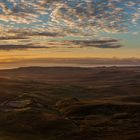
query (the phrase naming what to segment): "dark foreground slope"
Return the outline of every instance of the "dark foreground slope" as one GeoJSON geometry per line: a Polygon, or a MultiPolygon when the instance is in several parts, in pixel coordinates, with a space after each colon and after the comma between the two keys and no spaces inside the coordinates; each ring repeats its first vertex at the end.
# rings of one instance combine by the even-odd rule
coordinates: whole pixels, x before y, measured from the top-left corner
{"type": "Polygon", "coordinates": [[[94,68],[72,68],[68,67],[58,68],[56,67],[52,68],[31,67],[27,68],[22,68],[10,70],[1,70],[0,73],[0,140],[73,140],[140,140],[140,67],[114,67],[106,68],[108,67],[94,68]]]}

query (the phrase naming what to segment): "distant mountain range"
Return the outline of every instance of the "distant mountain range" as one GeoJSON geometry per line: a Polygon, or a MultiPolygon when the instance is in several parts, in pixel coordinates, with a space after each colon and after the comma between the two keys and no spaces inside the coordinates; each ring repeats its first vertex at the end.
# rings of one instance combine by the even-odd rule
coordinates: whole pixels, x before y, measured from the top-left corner
{"type": "Polygon", "coordinates": [[[65,67],[65,66],[72,67],[90,67],[107,66],[140,66],[140,58],[119,58],[113,57],[115,58],[49,58],[31,59],[15,60],[11,61],[13,60],[6,62],[0,62],[0,69],[14,68],[21,67],[37,66],[50,67],[60,66],[65,67]]]}

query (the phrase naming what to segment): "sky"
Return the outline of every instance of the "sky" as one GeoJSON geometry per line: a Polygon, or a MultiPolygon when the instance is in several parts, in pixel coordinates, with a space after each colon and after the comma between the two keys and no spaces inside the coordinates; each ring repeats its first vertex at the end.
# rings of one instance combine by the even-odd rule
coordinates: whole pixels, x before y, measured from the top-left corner
{"type": "Polygon", "coordinates": [[[0,63],[15,62],[19,60],[49,58],[88,58],[86,57],[95,58],[140,58],[140,0],[0,0],[0,63]]]}

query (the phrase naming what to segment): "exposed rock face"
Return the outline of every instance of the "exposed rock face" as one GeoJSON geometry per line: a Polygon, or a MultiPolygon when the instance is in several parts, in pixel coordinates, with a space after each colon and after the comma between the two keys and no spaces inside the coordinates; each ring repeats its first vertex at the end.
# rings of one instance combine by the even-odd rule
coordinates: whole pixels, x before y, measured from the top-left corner
{"type": "Polygon", "coordinates": [[[33,102],[29,99],[27,100],[15,100],[7,102],[8,103],[4,105],[8,107],[11,108],[23,108],[31,105],[32,103],[33,102]]]}
{"type": "Polygon", "coordinates": [[[73,105],[74,104],[79,103],[79,100],[76,98],[64,98],[66,99],[59,100],[56,104],[57,107],[60,108],[61,108],[73,105]]]}

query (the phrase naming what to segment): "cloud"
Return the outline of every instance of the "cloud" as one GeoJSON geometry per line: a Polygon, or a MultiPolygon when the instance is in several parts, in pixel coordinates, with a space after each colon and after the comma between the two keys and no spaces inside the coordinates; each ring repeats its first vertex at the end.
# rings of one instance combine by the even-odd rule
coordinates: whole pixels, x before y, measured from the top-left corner
{"type": "Polygon", "coordinates": [[[0,3],[0,20],[7,22],[12,22],[16,24],[29,24],[35,23],[33,28],[42,28],[52,30],[56,29],[60,32],[68,32],[73,34],[77,34],[77,33],[85,35],[87,34],[91,35],[98,34],[100,31],[112,33],[123,32],[127,32],[131,23],[136,24],[140,19],[140,4],[139,0],[132,0],[134,1],[129,0],[123,1],[125,0],[98,0],[100,1],[94,0],[76,0],[78,1],[72,0],[29,0],[6,0],[1,2],[0,3]]]}
{"type": "Polygon", "coordinates": [[[22,50],[29,49],[33,49],[46,48],[45,46],[36,46],[32,44],[22,45],[10,44],[6,44],[8,45],[0,45],[0,50],[7,50],[5,51],[9,50],[7,51],[14,50],[22,50]]]}
{"type": "Polygon", "coordinates": [[[90,35],[99,33],[101,31],[111,33],[123,32],[127,32],[129,28],[128,27],[134,20],[138,21],[140,18],[139,19],[140,12],[138,11],[138,7],[140,7],[140,2],[136,0],[132,2],[129,0],[126,1],[122,0],[104,0],[100,1],[92,0],[85,1],[87,0],[83,0],[73,2],[75,1],[68,2],[68,1],[56,3],[54,7],[55,10],[52,10],[51,17],[52,21],[51,24],[55,26],[59,26],[63,31],[64,28],[76,30],[81,33],[90,35]],[[62,24],[63,22],[64,27],[60,27],[59,24],[62,24]],[[133,6],[138,5],[137,8],[133,6]]]}
{"type": "Polygon", "coordinates": [[[72,43],[80,46],[81,47],[90,47],[105,48],[119,48],[123,46],[121,45],[120,45],[119,41],[121,40],[113,39],[103,39],[101,40],[77,40],[71,41],[72,43]]]}
{"type": "Polygon", "coordinates": [[[40,36],[53,37],[59,37],[63,35],[56,32],[31,32],[29,33],[28,31],[27,36],[40,36]]]}
{"type": "Polygon", "coordinates": [[[140,0],[78,0],[2,0],[0,3],[0,40],[3,41],[17,40],[22,42],[21,46],[16,44],[15,47],[9,43],[9,45],[1,45],[1,49],[13,49],[24,48],[24,49],[33,47],[38,49],[37,45],[42,46],[49,47],[47,48],[62,47],[72,48],[79,47],[87,47],[110,48],[119,48],[123,46],[120,44],[118,39],[102,39],[102,33],[106,33],[107,35],[120,33],[126,33],[130,31],[137,26],[140,21],[140,0]],[[56,41],[60,37],[70,37],[68,36],[79,37],[84,37],[84,40],[78,40],[74,39],[61,41],[56,41]],[[43,41],[47,38],[57,38],[52,41],[43,41]],[[28,43],[24,42],[28,39],[29,44],[31,42],[36,45],[25,45],[28,43]],[[37,37],[40,37],[39,43],[35,42],[37,37]],[[85,38],[94,38],[95,36],[97,39],[90,40],[92,39],[85,40],[85,38]],[[44,40],[41,38],[46,37],[44,40]]]}
{"type": "Polygon", "coordinates": [[[32,49],[38,49],[59,48],[72,48],[70,49],[79,48],[88,48],[92,47],[101,48],[119,48],[123,46],[121,45],[120,44],[120,40],[115,39],[111,38],[110,39],[106,38],[102,39],[90,40],[81,39],[83,40],[68,40],[64,39],[60,40],[55,39],[51,40],[45,40],[40,42],[29,39],[21,39],[16,41],[18,42],[13,42],[11,45],[11,40],[3,40],[8,42],[4,44],[0,44],[0,50],[15,50],[32,49]]]}
{"type": "Polygon", "coordinates": [[[27,37],[19,36],[0,36],[0,40],[15,40],[28,39],[27,37]]]}

